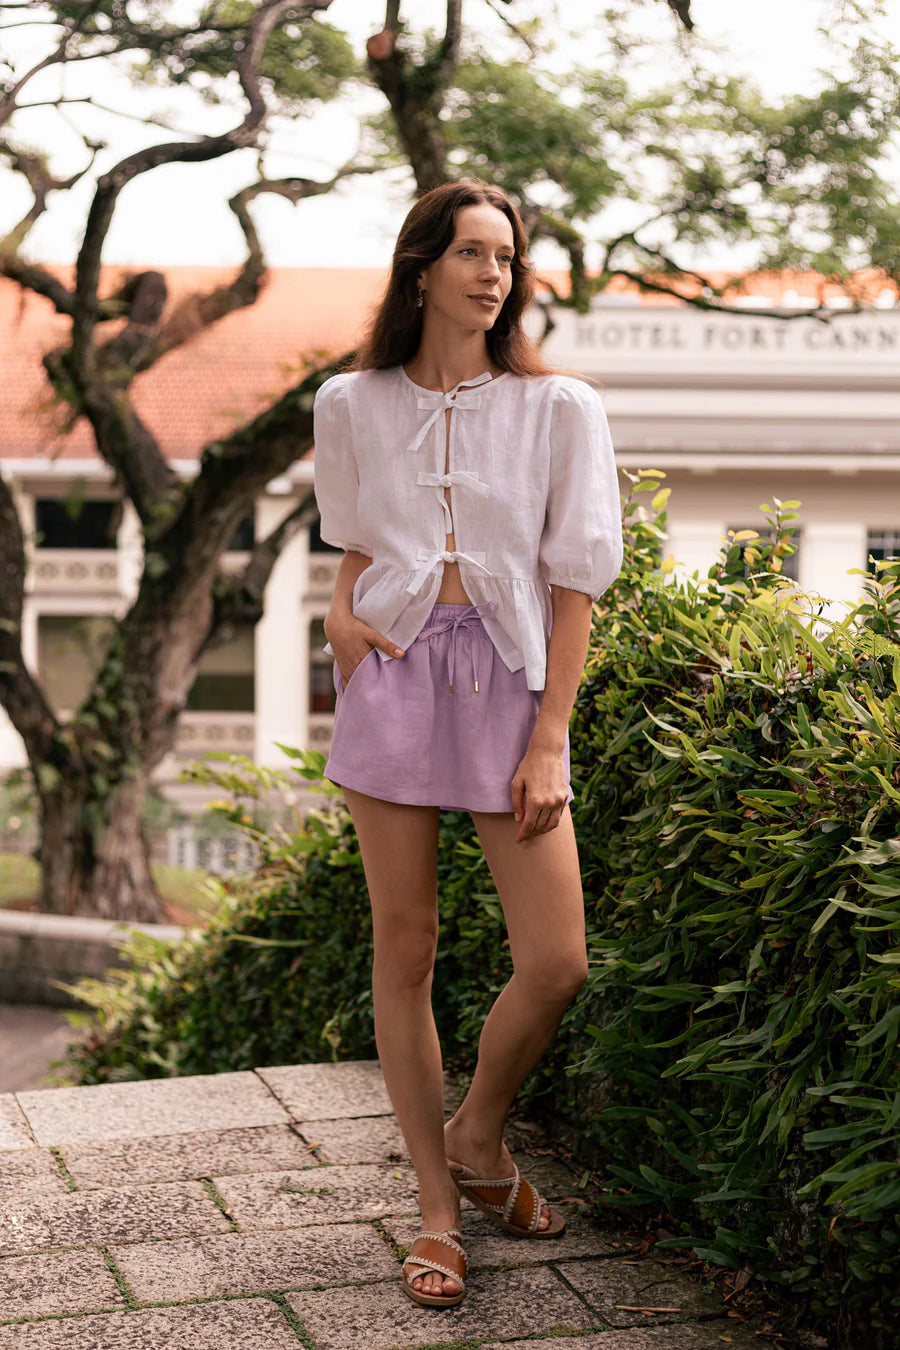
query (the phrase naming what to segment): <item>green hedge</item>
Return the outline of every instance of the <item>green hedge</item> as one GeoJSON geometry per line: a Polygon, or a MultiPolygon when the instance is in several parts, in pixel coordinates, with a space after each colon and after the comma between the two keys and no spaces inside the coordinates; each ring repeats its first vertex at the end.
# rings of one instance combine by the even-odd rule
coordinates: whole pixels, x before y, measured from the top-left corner
{"type": "MultiPolygon", "coordinates": [[[[664,1209],[678,1226],[675,1242],[727,1267],[750,1266],[770,1287],[790,1293],[799,1317],[836,1347],[888,1347],[897,1319],[900,1093],[898,1083],[900,880],[900,581],[896,564],[868,579],[866,600],[843,622],[811,624],[815,605],[781,577],[795,503],[765,508],[775,542],[730,538],[708,577],[675,586],[659,557],[667,493],[653,472],[635,476],[626,505],[627,565],[596,613],[591,650],[571,723],[574,810],[587,906],[591,975],[551,1050],[522,1092],[529,1109],[565,1123],[604,1180],[609,1203],[664,1209]]],[[[346,813],[332,800],[295,829],[258,835],[264,861],[256,878],[222,889],[220,918],[174,957],[137,942],[146,972],[81,987],[95,1007],[92,1039],[74,1055],[84,1082],[374,1054],[369,986],[371,932],[358,849],[346,813]]],[[[467,814],[443,813],[438,847],[442,921],[434,1008],[448,1060],[469,1069],[482,1018],[510,971],[499,904],[467,814]]],[[[229,767],[196,766],[193,775],[230,792],[221,812],[252,830],[253,800],[273,779],[235,758],[229,767]]],[[[323,757],[297,754],[301,776],[320,779],[323,757]]]]}

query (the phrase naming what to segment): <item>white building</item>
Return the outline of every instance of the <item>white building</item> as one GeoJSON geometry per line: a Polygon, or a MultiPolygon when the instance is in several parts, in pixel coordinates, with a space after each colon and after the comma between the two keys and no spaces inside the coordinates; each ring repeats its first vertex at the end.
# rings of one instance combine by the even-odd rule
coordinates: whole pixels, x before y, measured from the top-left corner
{"type": "Polygon", "coordinates": [[[627,302],[627,297],[604,298],[589,316],[561,312],[543,350],[551,364],[590,375],[602,385],[618,463],[628,469],[657,468],[667,473],[669,549],[686,571],[707,570],[728,529],[766,526],[758,506],[775,498],[801,501],[791,571],[802,587],[840,603],[858,597],[862,581],[848,571],[867,567],[867,557],[900,554],[900,307],[878,307],[856,314],[834,310],[827,321],[806,316],[793,294],[781,318],[752,313],[721,314],[678,305],[627,302]]]}
{"type": "MultiPolygon", "coordinates": [[[[760,502],[800,499],[799,548],[792,570],[802,586],[841,602],[858,595],[861,580],[847,572],[865,566],[867,557],[900,553],[900,311],[891,295],[861,315],[835,312],[827,324],[804,315],[795,295],[779,296],[784,318],[748,313],[723,315],[627,294],[602,296],[587,317],[559,311],[544,350],[550,364],[600,381],[621,467],[664,469],[670,488],[668,549],[686,570],[708,569],[727,529],[761,526],[760,502]]],[[[17,496],[31,555],[23,628],[24,655],[61,714],[77,706],[110,625],[126,611],[138,583],[141,543],[136,513],[115,501],[110,472],[94,452],[85,426],[62,438],[53,435],[38,407],[43,397],[39,359],[66,331],[41,300],[30,297],[21,313],[15,286],[0,285],[3,361],[12,395],[0,409],[0,469],[17,496]],[[77,517],[64,504],[74,498],[83,504],[77,517]]],[[[237,750],[268,766],[284,762],[274,742],[328,750],[335,692],[322,626],[341,554],[321,543],[314,528],[286,548],[267,587],[265,616],[257,628],[204,660],[171,757],[159,770],[160,784],[187,804],[191,794],[176,785],[180,767],[209,749],[237,750]]],[[[297,353],[347,350],[382,284],[382,272],[319,270],[276,272],[256,307],[236,313],[165,359],[135,383],[135,401],[180,474],[192,475],[203,443],[254,412],[297,378],[297,353]]],[[[312,489],[310,457],[270,484],[236,537],[225,566],[240,566],[254,537],[262,537],[312,489]]],[[[0,709],[0,774],[25,761],[21,741],[0,709]]],[[[206,288],[220,278],[210,269],[174,269],[175,289],[206,288]]]]}

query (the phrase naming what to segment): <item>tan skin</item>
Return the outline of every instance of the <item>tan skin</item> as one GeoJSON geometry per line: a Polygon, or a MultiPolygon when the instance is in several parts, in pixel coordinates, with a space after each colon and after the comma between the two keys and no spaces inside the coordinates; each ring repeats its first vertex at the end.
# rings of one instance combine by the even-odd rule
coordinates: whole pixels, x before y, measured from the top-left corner
{"type": "MultiPolygon", "coordinates": [[[[585,663],[591,623],[591,599],[583,593],[552,586],[553,619],[541,705],[528,745],[511,783],[514,812],[471,813],[504,912],[514,972],[491,1009],[481,1033],[477,1066],[468,1094],[452,1118],[444,1124],[441,1052],[431,1010],[431,985],[437,937],[437,847],[439,808],[387,802],[345,787],[343,791],[356,830],[372,906],[375,944],[373,979],[376,1043],[387,1088],[417,1174],[423,1229],[434,1231],[460,1227],[459,1196],[446,1165],[449,1157],[492,1179],[513,1174],[513,1164],[502,1137],[506,1117],[521,1085],[554,1036],[561,1017],[587,976],[583,896],[563,758],[567,727],[585,663]]],[[[511,287],[512,229],[503,211],[481,203],[459,209],[452,244],[418,277],[425,294],[422,343],[405,370],[417,385],[444,392],[487,371],[502,373],[489,359],[485,338],[501,306],[482,307],[470,297],[487,293],[505,301],[511,287]]],[[[354,582],[371,560],[359,553],[344,554],[325,628],[345,685],[373,646],[399,658],[404,654],[386,636],[352,616],[354,582]]],[[[444,563],[437,603],[471,604],[456,563],[444,563]]],[[[457,1281],[431,1271],[412,1280],[424,1293],[453,1294],[460,1290],[457,1281]]],[[[453,532],[446,536],[446,551],[456,550],[453,532]]],[[[545,1205],[538,1226],[546,1227],[550,1217],[545,1205]]]]}

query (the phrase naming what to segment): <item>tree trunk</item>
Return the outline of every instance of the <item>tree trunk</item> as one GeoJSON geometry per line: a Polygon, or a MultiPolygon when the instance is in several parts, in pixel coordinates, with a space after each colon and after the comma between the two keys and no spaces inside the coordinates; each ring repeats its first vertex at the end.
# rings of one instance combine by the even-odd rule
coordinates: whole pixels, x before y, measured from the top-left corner
{"type": "Polygon", "coordinates": [[[44,912],[71,915],[77,914],[136,922],[166,922],[162,901],[151,876],[147,846],[142,823],[142,812],[147,790],[146,779],[131,779],[117,786],[110,795],[99,798],[91,792],[90,782],[77,778],[41,794],[41,880],[40,909],[44,912]]]}

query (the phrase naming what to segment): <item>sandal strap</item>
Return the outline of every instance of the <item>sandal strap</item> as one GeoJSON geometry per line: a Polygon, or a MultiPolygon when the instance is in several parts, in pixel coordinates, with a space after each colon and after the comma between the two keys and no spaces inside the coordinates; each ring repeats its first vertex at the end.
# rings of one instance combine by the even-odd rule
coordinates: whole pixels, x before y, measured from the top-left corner
{"type": "Polygon", "coordinates": [[[447,1276],[459,1283],[461,1291],[465,1290],[465,1277],[468,1271],[468,1258],[464,1248],[449,1235],[460,1231],[452,1229],[439,1232],[424,1231],[418,1234],[413,1243],[409,1253],[403,1262],[402,1268],[405,1272],[408,1265],[419,1267],[414,1274],[409,1274],[410,1281],[431,1271],[447,1276]],[[415,1254],[415,1246],[421,1241],[443,1243],[455,1251],[462,1259],[462,1272],[458,1267],[454,1269],[429,1256],[415,1254]]]}
{"type": "Polygon", "coordinates": [[[496,1203],[479,1194],[479,1200],[509,1223],[514,1222],[512,1217],[524,1187],[525,1195],[530,1195],[532,1211],[527,1223],[523,1222],[516,1225],[532,1233],[537,1231],[540,1219],[541,1207],[549,1204],[529,1180],[521,1175],[518,1166],[514,1163],[515,1170],[513,1176],[496,1179],[466,1178],[459,1182],[460,1188],[476,1189],[482,1187],[492,1188],[505,1186],[510,1189],[504,1204],[496,1203]]]}
{"type": "Polygon", "coordinates": [[[415,1267],[415,1271],[407,1271],[407,1276],[410,1282],[428,1273],[438,1273],[454,1280],[460,1285],[460,1292],[464,1292],[466,1287],[465,1277],[458,1271],[435,1261],[409,1257],[403,1264],[403,1270],[407,1269],[407,1263],[415,1267]]]}
{"type": "Polygon", "coordinates": [[[422,1230],[416,1237],[413,1244],[423,1238],[436,1240],[444,1243],[457,1251],[467,1263],[467,1255],[463,1247],[449,1235],[455,1233],[460,1237],[462,1236],[459,1230],[453,1229],[448,1229],[437,1232],[422,1230]]]}

